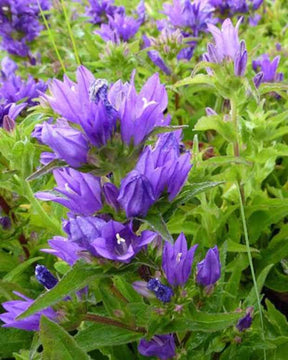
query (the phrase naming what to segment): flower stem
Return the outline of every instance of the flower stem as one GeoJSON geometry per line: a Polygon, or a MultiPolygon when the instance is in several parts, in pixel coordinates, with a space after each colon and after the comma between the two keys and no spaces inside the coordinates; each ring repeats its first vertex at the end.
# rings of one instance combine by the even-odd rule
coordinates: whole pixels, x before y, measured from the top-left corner
{"type": "Polygon", "coordinates": [[[54,37],[52,33],[46,18],[42,8],[40,4],[39,0],[37,0],[38,6],[44,23],[48,33],[48,35],[52,44],[58,59],[61,65],[62,69],[65,74],[66,70],[66,69],[63,61],[56,45],[56,43],[54,39],[54,37]]]}
{"type": "Polygon", "coordinates": [[[67,12],[67,11],[64,0],[60,0],[61,2],[62,7],[66,23],[68,31],[72,44],[74,52],[75,58],[76,61],[78,65],[81,65],[81,63],[77,48],[75,40],[71,27],[67,12]]]}
{"type": "Polygon", "coordinates": [[[123,323],[113,319],[102,316],[95,314],[87,313],[89,314],[84,315],[84,320],[103,324],[110,325],[121,328],[129,330],[135,332],[143,333],[144,334],[146,333],[146,329],[141,327],[134,327],[123,323]]]}
{"type": "MultiPolygon", "coordinates": [[[[249,263],[250,268],[253,281],[253,285],[255,290],[257,302],[259,310],[260,322],[262,330],[262,334],[263,340],[265,343],[264,326],[263,317],[260,298],[258,291],[258,288],[254,269],[252,257],[250,249],[250,246],[248,233],[246,221],[242,196],[239,183],[237,187],[239,196],[240,210],[243,227],[245,240],[247,251],[249,263]]],[[[266,360],[266,351],[264,348],[264,360],[266,360]]]]}

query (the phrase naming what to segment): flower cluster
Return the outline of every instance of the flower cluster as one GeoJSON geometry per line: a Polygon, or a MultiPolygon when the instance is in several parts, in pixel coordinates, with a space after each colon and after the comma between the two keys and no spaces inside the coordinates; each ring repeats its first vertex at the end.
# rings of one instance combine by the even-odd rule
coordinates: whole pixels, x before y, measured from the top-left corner
{"type": "MultiPolygon", "coordinates": [[[[2,38],[1,47],[9,53],[15,55],[26,57],[30,55],[29,43],[37,37],[42,28],[42,26],[39,21],[40,9],[39,10],[38,0],[0,0],[0,21],[1,25],[0,30],[0,35],[2,38]]],[[[40,0],[39,3],[43,11],[44,10],[48,10],[50,6],[50,0],[40,0]]]]}
{"type": "Polygon", "coordinates": [[[258,88],[259,87],[261,83],[268,82],[279,82],[283,81],[284,76],[283,73],[277,73],[277,69],[280,61],[280,56],[276,56],[271,62],[267,54],[263,54],[262,56],[252,62],[253,69],[255,72],[259,71],[254,78],[254,82],[256,87],[258,88]]]}
{"type": "Polygon", "coordinates": [[[234,66],[234,72],[236,76],[242,76],[245,74],[247,62],[247,52],[245,42],[244,40],[240,41],[238,35],[238,31],[242,18],[240,18],[234,28],[232,23],[230,19],[227,19],[223,22],[221,30],[212,24],[208,24],[208,30],[212,33],[215,43],[215,44],[208,43],[207,48],[207,52],[203,56],[204,60],[213,63],[221,64],[224,62],[233,62],[234,66]]]}
{"type": "Polygon", "coordinates": [[[145,20],[145,8],[144,1],[142,0],[140,2],[137,9],[137,16],[136,18],[126,15],[125,7],[121,6],[115,6],[113,0],[90,0],[90,6],[87,10],[87,15],[91,18],[91,22],[95,24],[101,24],[100,30],[96,30],[95,33],[100,35],[104,41],[110,41],[117,44],[122,41],[126,42],[130,39],[134,37],[138,30],[140,26],[145,20]]]}
{"type": "MultiPolygon", "coordinates": [[[[234,15],[235,14],[244,14],[250,12],[251,10],[254,11],[258,9],[262,4],[264,0],[236,0],[238,1],[232,0],[209,0],[210,4],[217,10],[222,14],[223,14],[230,17],[234,15]]],[[[255,16],[250,18],[250,23],[253,24],[257,24],[260,18],[261,17],[257,15],[255,16]]]]}

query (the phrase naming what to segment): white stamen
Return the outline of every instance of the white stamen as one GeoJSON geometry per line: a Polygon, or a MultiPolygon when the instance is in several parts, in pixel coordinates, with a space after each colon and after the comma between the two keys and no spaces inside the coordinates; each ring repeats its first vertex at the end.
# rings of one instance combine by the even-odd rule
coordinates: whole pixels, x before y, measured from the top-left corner
{"type": "Polygon", "coordinates": [[[119,234],[119,233],[116,234],[117,244],[120,245],[122,244],[120,243],[126,243],[126,240],[122,238],[119,234]]]}
{"type": "Polygon", "coordinates": [[[66,191],[72,194],[77,194],[75,191],[70,188],[68,183],[64,183],[66,184],[64,186],[66,191]]]}
{"type": "Polygon", "coordinates": [[[182,255],[182,253],[178,253],[176,258],[176,262],[179,263],[181,259],[182,255]]]}
{"type": "Polygon", "coordinates": [[[153,104],[156,104],[156,101],[153,100],[149,102],[148,101],[144,96],[142,99],[142,100],[144,104],[143,109],[145,109],[149,106],[153,104]]]}

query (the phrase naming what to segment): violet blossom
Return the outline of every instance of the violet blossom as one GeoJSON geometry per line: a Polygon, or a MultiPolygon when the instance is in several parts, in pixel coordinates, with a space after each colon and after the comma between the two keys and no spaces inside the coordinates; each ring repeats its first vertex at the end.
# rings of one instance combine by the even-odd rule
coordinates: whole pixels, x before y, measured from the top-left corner
{"type": "Polygon", "coordinates": [[[102,208],[101,191],[100,178],[94,176],[88,173],[82,173],[71,168],[61,168],[53,171],[54,176],[57,183],[57,187],[55,187],[53,192],[39,192],[34,195],[41,200],[52,201],[59,203],[68,208],[75,214],[90,215],[102,208]]]}
{"type": "Polygon", "coordinates": [[[23,319],[17,319],[18,315],[19,316],[25,311],[33,304],[34,300],[31,299],[18,292],[13,292],[23,300],[13,300],[2,303],[2,307],[7,311],[0,315],[0,320],[4,322],[3,327],[11,327],[25,330],[30,331],[39,331],[39,325],[41,316],[43,315],[47,317],[52,320],[56,320],[57,316],[56,312],[50,307],[47,308],[27,317],[23,319]]]}
{"type": "Polygon", "coordinates": [[[166,241],[164,245],[163,253],[162,258],[162,267],[164,271],[168,281],[170,285],[175,286],[183,286],[188,280],[190,276],[194,255],[198,245],[195,245],[188,250],[187,247],[187,242],[184,234],[182,232],[177,239],[174,245],[166,241]]]}
{"type": "Polygon", "coordinates": [[[155,335],[149,342],[145,339],[141,339],[138,346],[138,350],[140,354],[149,357],[154,357],[154,356],[162,360],[166,360],[171,358],[175,356],[176,354],[176,347],[174,339],[173,334],[169,334],[167,335],[155,335]]]}
{"type": "Polygon", "coordinates": [[[261,83],[268,82],[279,82],[283,81],[283,77],[284,77],[283,73],[277,73],[277,69],[280,61],[280,56],[276,56],[271,62],[267,54],[263,54],[262,56],[252,62],[252,65],[255,72],[260,71],[254,78],[254,82],[256,87],[259,87],[261,83]]]}
{"type": "Polygon", "coordinates": [[[218,247],[216,246],[213,248],[209,249],[205,257],[202,261],[197,264],[197,270],[196,279],[197,283],[205,287],[214,285],[219,279],[221,275],[221,265],[219,255],[218,247]]]}

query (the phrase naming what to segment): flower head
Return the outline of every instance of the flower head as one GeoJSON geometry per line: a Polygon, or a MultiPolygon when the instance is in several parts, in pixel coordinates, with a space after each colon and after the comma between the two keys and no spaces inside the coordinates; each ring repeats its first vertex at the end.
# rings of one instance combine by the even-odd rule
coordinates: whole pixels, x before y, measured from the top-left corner
{"type": "Polygon", "coordinates": [[[283,80],[283,73],[277,73],[277,69],[279,64],[280,58],[280,56],[276,56],[271,62],[267,54],[263,54],[262,56],[252,62],[252,65],[255,72],[260,71],[254,78],[254,82],[257,87],[263,82],[279,82],[283,80]],[[259,77],[261,77],[260,82],[257,81],[259,77]]]}
{"type": "Polygon", "coordinates": [[[251,325],[253,320],[251,315],[252,315],[254,309],[252,308],[254,307],[248,307],[246,311],[246,315],[240,319],[239,320],[237,323],[236,328],[241,332],[242,332],[248,329],[251,325]]]}
{"type": "Polygon", "coordinates": [[[173,290],[169,287],[161,283],[157,278],[152,278],[154,279],[150,279],[147,284],[147,289],[153,291],[156,297],[161,301],[165,303],[167,303],[171,301],[171,298],[174,294],[173,290]]]}
{"type": "Polygon", "coordinates": [[[138,346],[138,350],[140,354],[148,357],[154,357],[154,356],[162,360],[166,360],[175,356],[176,352],[176,348],[174,340],[173,334],[170,334],[166,335],[155,335],[150,341],[144,340],[146,339],[141,339],[139,344],[138,346]]]}
{"type": "Polygon", "coordinates": [[[219,279],[221,275],[221,265],[219,256],[219,252],[217,246],[213,248],[209,249],[205,257],[202,261],[197,264],[197,272],[196,279],[197,283],[201,285],[206,287],[207,286],[214,285],[219,279]]]}
{"type": "Polygon", "coordinates": [[[6,313],[1,314],[0,318],[4,323],[3,327],[11,327],[31,331],[39,331],[39,326],[41,315],[45,315],[47,317],[52,320],[56,319],[57,315],[53,309],[49,307],[41,311],[34,314],[23,319],[19,320],[16,318],[20,315],[32,305],[35,301],[17,292],[13,292],[18,296],[24,300],[13,300],[6,302],[2,303],[3,308],[6,310],[6,313]]]}
{"type": "Polygon", "coordinates": [[[88,173],[82,173],[70,168],[62,168],[54,171],[53,173],[58,186],[54,190],[54,192],[40,192],[36,193],[36,197],[42,200],[50,201],[54,201],[63,205],[70,209],[74,214],[90,215],[102,208],[101,191],[100,179],[88,173]]]}
{"type": "Polygon", "coordinates": [[[188,250],[187,247],[187,242],[185,237],[182,232],[177,239],[174,245],[168,242],[165,242],[162,259],[162,266],[168,281],[170,285],[175,286],[182,286],[188,281],[191,271],[194,255],[198,245],[195,245],[188,250]]]}

